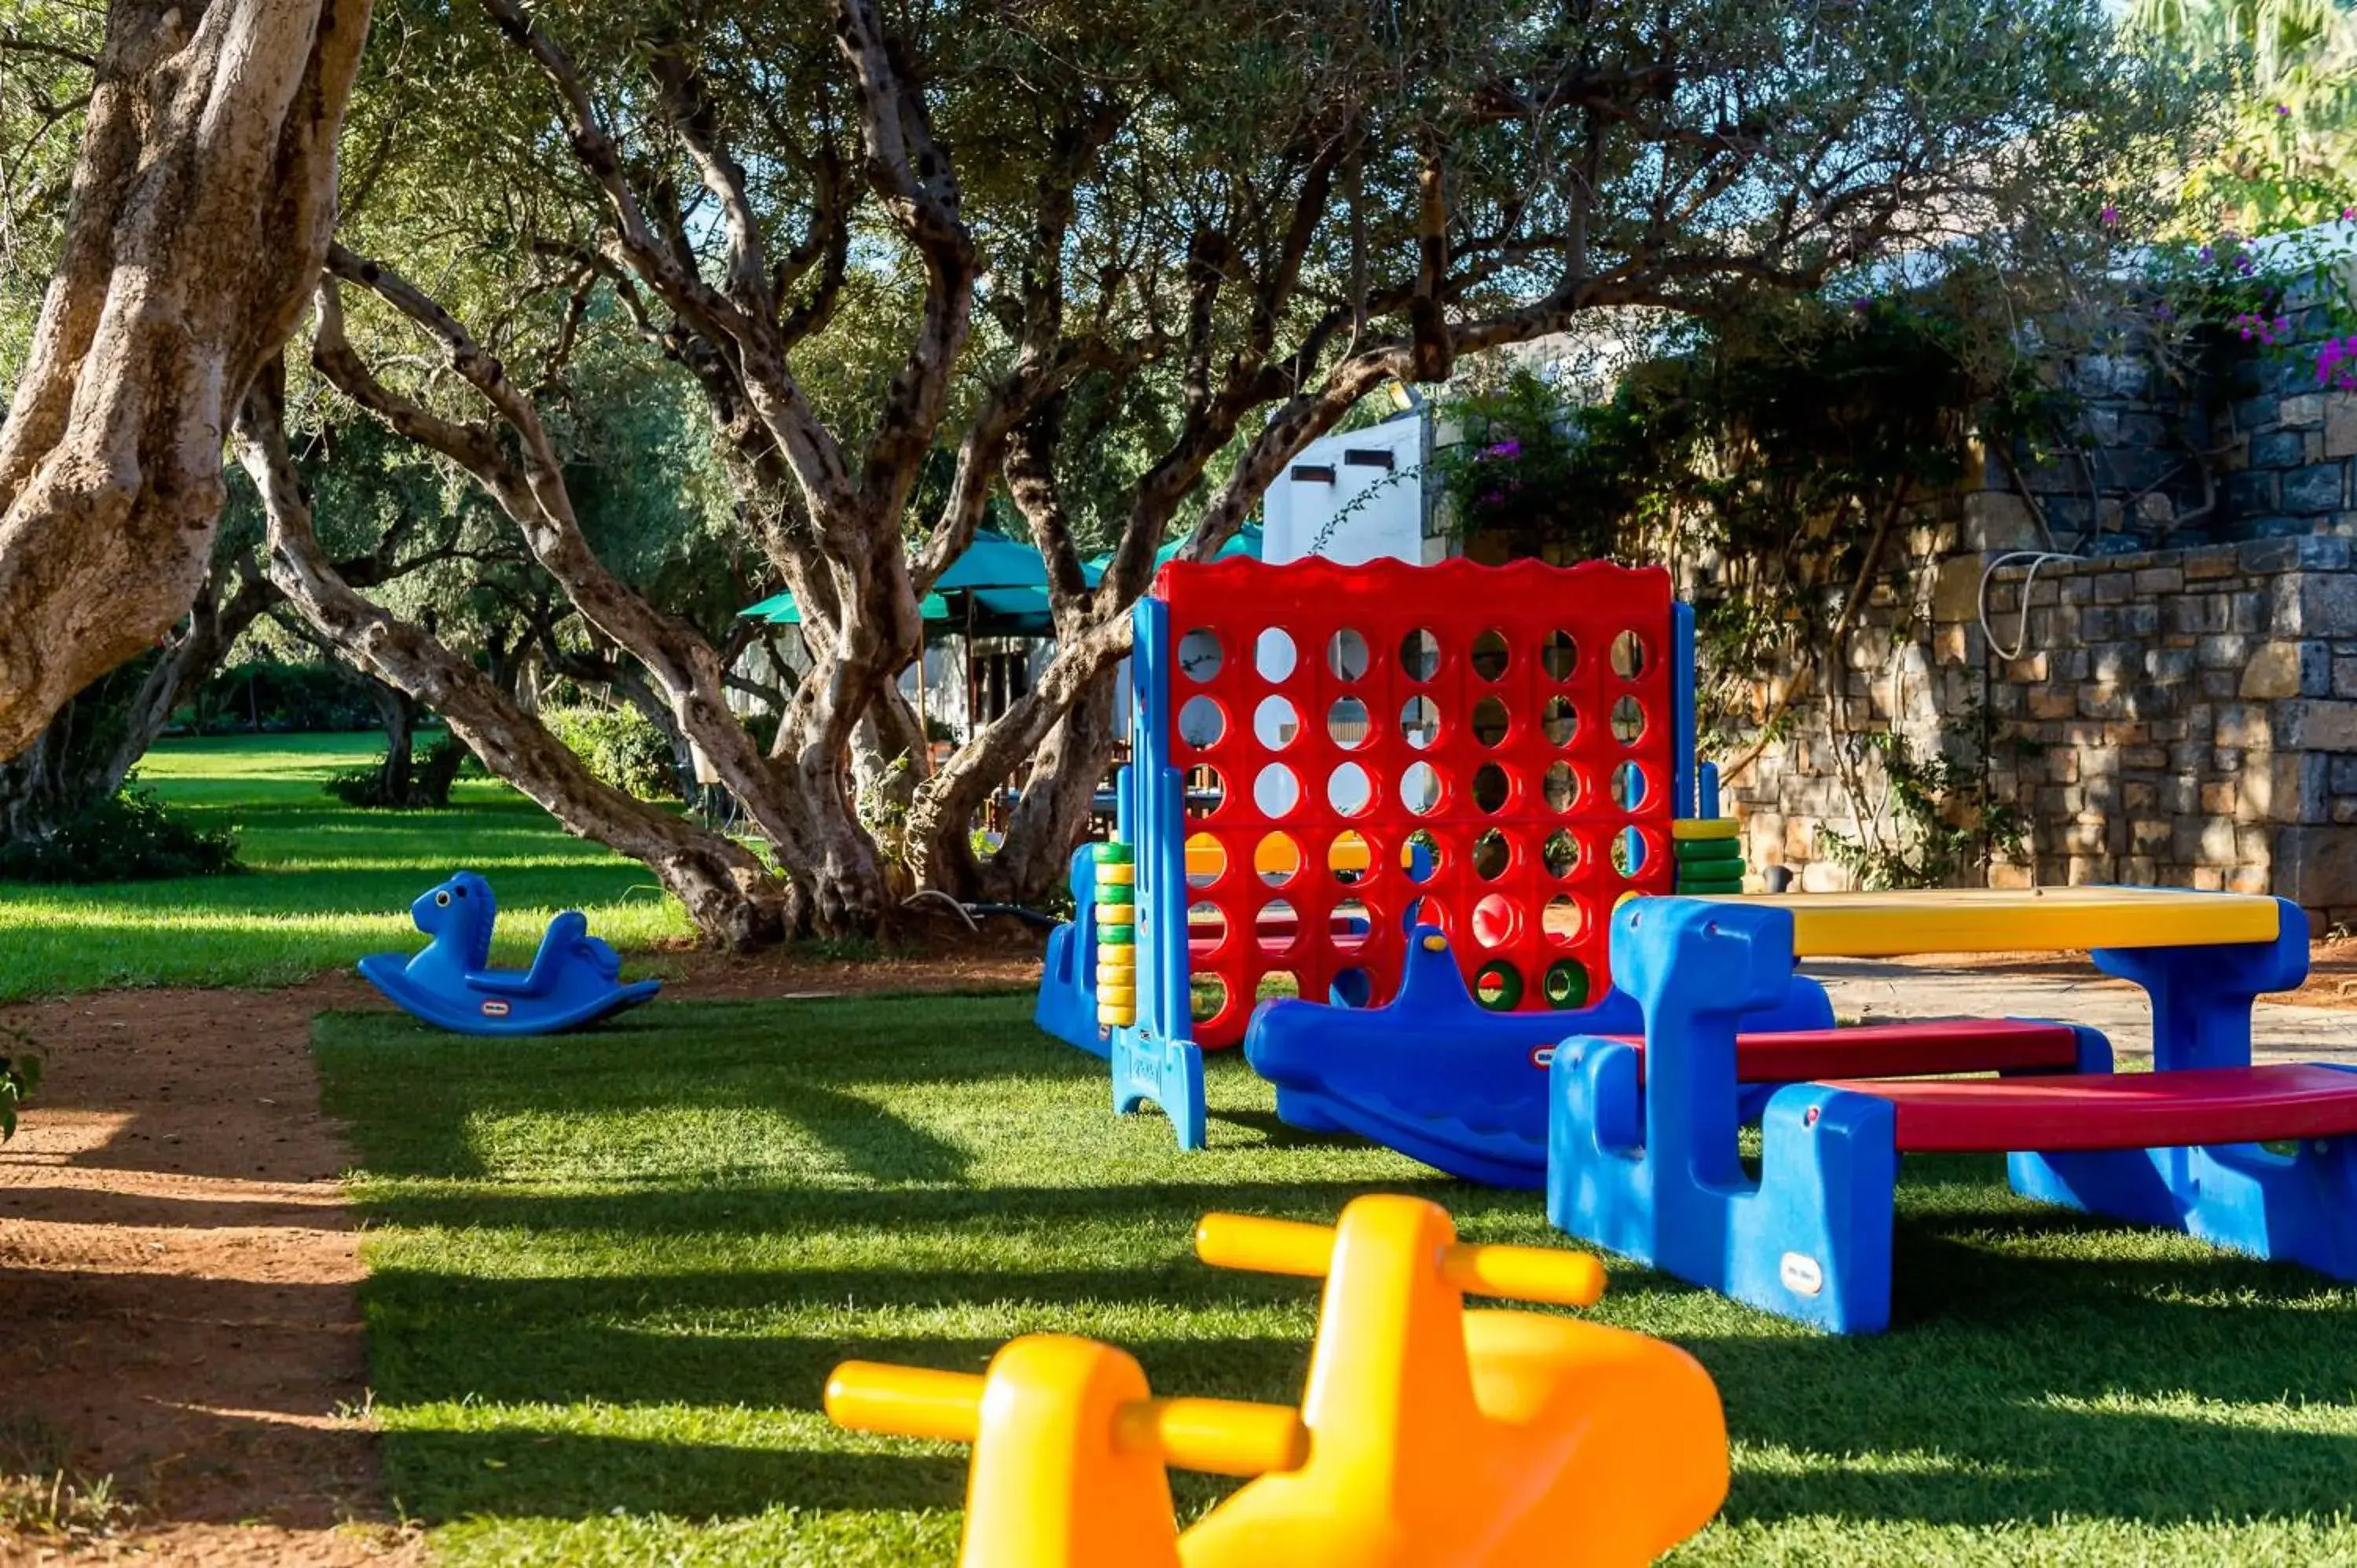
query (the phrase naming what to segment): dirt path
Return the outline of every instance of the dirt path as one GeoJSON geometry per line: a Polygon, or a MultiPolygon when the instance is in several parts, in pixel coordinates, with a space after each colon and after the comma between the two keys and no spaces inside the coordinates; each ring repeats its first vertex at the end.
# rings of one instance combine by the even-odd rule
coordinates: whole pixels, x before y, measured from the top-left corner
{"type": "MultiPolygon", "coordinates": [[[[46,1060],[45,1081],[16,1137],[0,1151],[0,1568],[73,1558],[197,1565],[414,1563],[423,1543],[389,1522],[366,1421],[367,1364],[356,1299],[357,1232],[337,1178],[350,1162],[334,1126],[322,1117],[309,1042],[311,1018],[324,1009],[383,1005],[358,980],[333,975],[280,993],[136,990],[0,1008],[0,1030],[21,1030],[46,1060]],[[96,1531],[9,1535],[10,1478],[62,1472],[72,1481],[108,1479],[134,1511],[110,1510],[96,1531]]],[[[669,997],[710,1000],[1016,984],[1037,980],[1036,943],[976,943],[922,961],[677,955],[669,997]]]]}
{"type": "MultiPolygon", "coordinates": [[[[386,1525],[365,1421],[366,1361],[356,1303],[357,1234],[337,1179],[348,1157],[320,1110],[307,1038],[315,1012],[360,1001],[357,983],[333,978],[277,993],[160,991],[105,993],[0,1010],[0,1026],[25,1031],[47,1060],[45,1085],[17,1135],[0,1153],[0,1474],[56,1471],[112,1482],[135,1509],[126,1535],[81,1544],[89,1555],[183,1563],[370,1563],[414,1559],[419,1544],[386,1525]]],[[[0,1563],[50,1561],[62,1551],[57,1539],[0,1539],[0,1563]]]]}

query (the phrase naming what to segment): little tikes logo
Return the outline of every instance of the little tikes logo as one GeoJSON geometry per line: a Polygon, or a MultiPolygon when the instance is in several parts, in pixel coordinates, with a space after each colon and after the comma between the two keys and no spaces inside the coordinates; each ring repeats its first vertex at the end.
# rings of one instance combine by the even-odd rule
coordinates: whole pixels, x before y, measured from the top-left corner
{"type": "Polygon", "coordinates": [[[1787,1289],[1798,1294],[1813,1297],[1820,1294],[1824,1285],[1823,1270],[1816,1260],[1805,1254],[1788,1251],[1782,1255],[1780,1263],[1780,1279],[1787,1289]]]}
{"type": "Polygon", "coordinates": [[[511,1004],[505,1001],[496,1000],[486,1000],[480,1004],[480,1012],[485,1017],[502,1018],[508,1016],[511,1011],[511,1004]]]}

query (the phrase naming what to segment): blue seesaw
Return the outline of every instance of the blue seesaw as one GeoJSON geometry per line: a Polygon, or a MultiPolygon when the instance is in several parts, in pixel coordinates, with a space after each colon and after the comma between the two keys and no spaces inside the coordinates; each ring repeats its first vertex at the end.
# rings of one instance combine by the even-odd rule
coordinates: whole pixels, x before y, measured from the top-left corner
{"type": "Polygon", "coordinates": [[[2323,1064],[2251,1064],[2251,1006],[2255,995],[2297,985],[2307,970],[2307,922],[2297,907],[2265,897],[2145,889],[2079,888],[1632,901],[1612,916],[1613,969],[1644,1013],[1642,1044],[1591,1036],[1566,1038],[1552,1058],[1548,1217],[1561,1230],[1764,1309],[1837,1332],[1879,1332],[1891,1320],[1893,1198],[1900,1156],[1910,1152],[2006,1152],[2012,1187],[2024,1196],[2186,1232],[2226,1248],[2357,1279],[2357,1074],[2323,1064]],[[2115,1073],[2101,1036],[2078,1028],[2075,1061],[2018,1061],[1993,1078],[1872,1081],[1835,1058],[1771,1093],[1764,1111],[1758,1178],[1747,1175],[1738,1155],[1740,1059],[1737,1018],[1785,994],[1795,957],[2037,949],[2088,950],[2100,969],[2142,985],[2153,999],[2155,1071],[2115,1073]]]}
{"type": "MultiPolygon", "coordinates": [[[[1637,1035],[1644,1021],[1636,999],[1616,986],[1592,1006],[1569,1012],[1516,1013],[1486,1008],[1471,994],[1444,934],[1421,927],[1410,935],[1399,993],[1383,1005],[1351,1010],[1293,1001],[1264,1003],[1252,1022],[1243,1049],[1254,1071],[1275,1085],[1277,1114],[1289,1125],[1315,1131],[1346,1131],[1400,1151],[1463,1180],[1533,1190],[1546,1184],[1548,1105],[1545,1074],[1555,1047],[1566,1035],[1637,1035]]],[[[1803,977],[1769,1007],[1744,1018],[1748,1031],[1829,1031],[1835,1025],[1832,1006],[1821,985],[1803,977]]]]}
{"type": "Polygon", "coordinates": [[[378,953],[361,960],[358,972],[398,1006],[424,1022],[458,1033],[499,1036],[549,1034],[581,1027],[651,999],[662,987],[659,979],[620,984],[620,957],[609,944],[587,933],[586,916],[575,909],[553,918],[529,971],[499,970],[488,966],[498,908],[489,882],[475,873],[461,870],[412,904],[415,927],[433,940],[418,954],[378,953]]]}

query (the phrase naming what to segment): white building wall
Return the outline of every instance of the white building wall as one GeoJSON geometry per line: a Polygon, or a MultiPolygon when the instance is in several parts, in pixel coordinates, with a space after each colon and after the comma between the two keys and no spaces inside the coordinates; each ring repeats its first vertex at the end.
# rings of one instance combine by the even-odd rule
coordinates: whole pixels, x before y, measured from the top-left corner
{"type": "Polygon", "coordinates": [[[1420,564],[1426,559],[1423,478],[1426,415],[1415,409],[1375,426],[1326,435],[1308,446],[1268,489],[1264,500],[1264,560],[1278,564],[1318,554],[1349,565],[1388,557],[1420,564]]]}

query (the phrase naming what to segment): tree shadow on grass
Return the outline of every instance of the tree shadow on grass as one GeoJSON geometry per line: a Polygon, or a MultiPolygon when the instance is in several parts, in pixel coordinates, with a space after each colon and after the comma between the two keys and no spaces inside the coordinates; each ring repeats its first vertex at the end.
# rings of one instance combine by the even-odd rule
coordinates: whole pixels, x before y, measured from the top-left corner
{"type": "MultiPolygon", "coordinates": [[[[568,1368],[609,1359],[612,1373],[554,1396],[608,1402],[627,1419],[677,1422],[678,1439],[574,1432],[535,1423],[533,1412],[555,1392],[529,1340],[505,1349],[522,1364],[513,1387],[472,1387],[465,1397],[478,1408],[511,1402],[525,1406],[511,1425],[468,1430],[397,1424],[387,1436],[393,1479],[404,1506],[439,1519],[477,1512],[588,1518],[620,1509],[694,1517],[746,1516],[773,1508],[864,1509],[955,1508],[962,1502],[967,1455],[927,1454],[904,1444],[842,1435],[840,1446],[813,1444],[825,1378],[844,1359],[863,1359],[979,1373],[1004,1341],[951,1337],[741,1337],[689,1348],[651,1344],[643,1336],[570,1335],[563,1351],[568,1368]],[[743,1406],[776,1423],[775,1441],[717,1442],[693,1409],[683,1418],[653,1408],[683,1405],[727,1413],[741,1432],[743,1406]]],[[[1157,1391],[1240,1398],[1239,1391],[1297,1403],[1307,1364],[1305,1338],[1130,1341],[1157,1391]]],[[[1201,1501],[1233,1485],[1175,1478],[1181,1497],[1201,1501]]]]}

